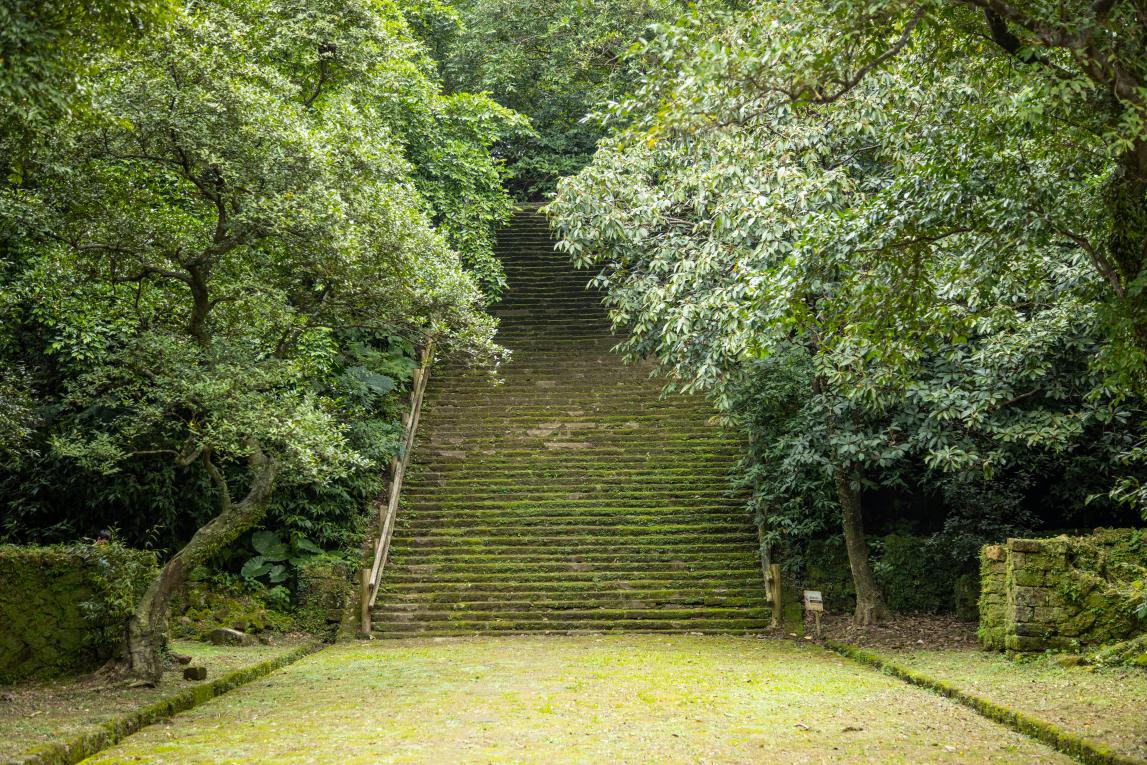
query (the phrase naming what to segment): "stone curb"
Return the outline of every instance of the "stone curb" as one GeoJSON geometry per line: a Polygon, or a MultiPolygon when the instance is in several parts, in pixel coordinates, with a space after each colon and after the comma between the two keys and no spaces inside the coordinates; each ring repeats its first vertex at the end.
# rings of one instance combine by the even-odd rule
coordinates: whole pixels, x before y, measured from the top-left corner
{"type": "Polygon", "coordinates": [[[1147,765],[1147,760],[1115,752],[1105,745],[1064,730],[1046,721],[1012,709],[983,697],[961,689],[948,682],[936,679],[897,664],[876,654],[851,645],[829,640],[823,644],[829,649],[855,662],[869,666],[916,686],[921,687],[958,702],[987,718],[1037,740],[1087,765],[1147,765]]]}
{"type": "Polygon", "coordinates": [[[126,737],[145,727],[197,706],[226,692],[269,674],[325,647],[324,642],[314,642],[301,646],[278,657],[244,668],[233,671],[214,680],[193,687],[92,727],[66,740],[39,745],[5,761],[2,765],[74,765],[91,756],[114,745],[126,737]]]}

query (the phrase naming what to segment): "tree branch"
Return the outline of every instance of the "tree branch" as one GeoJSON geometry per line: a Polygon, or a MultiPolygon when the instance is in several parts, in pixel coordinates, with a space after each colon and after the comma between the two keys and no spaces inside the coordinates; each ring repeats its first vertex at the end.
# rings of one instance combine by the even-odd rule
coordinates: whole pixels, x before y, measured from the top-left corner
{"type": "MultiPolygon", "coordinates": [[[[888,49],[856,71],[852,77],[844,81],[836,80],[841,87],[835,94],[825,95],[815,92],[810,100],[812,103],[825,104],[833,102],[844,96],[859,84],[867,75],[887,61],[901,52],[909,43],[913,31],[923,18],[925,14],[925,8],[919,8],[906,25],[897,39],[888,49]]],[[[799,90],[792,96],[792,100],[804,100],[804,95],[810,89],[806,86],[799,90]]]]}
{"type": "Polygon", "coordinates": [[[328,77],[328,64],[334,57],[337,52],[337,45],[328,42],[320,45],[318,50],[319,54],[319,76],[313,91],[310,96],[305,99],[303,103],[304,107],[309,109],[321,93],[324,85],[328,77]]]}

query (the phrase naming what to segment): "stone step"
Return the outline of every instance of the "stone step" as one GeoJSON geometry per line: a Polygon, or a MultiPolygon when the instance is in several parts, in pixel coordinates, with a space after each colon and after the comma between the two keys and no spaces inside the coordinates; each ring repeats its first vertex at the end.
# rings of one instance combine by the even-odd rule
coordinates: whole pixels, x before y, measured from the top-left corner
{"type": "Polygon", "coordinates": [[[622,582],[637,579],[653,582],[673,583],[685,589],[697,589],[702,581],[725,580],[731,584],[761,581],[761,571],[758,564],[739,568],[728,567],[700,570],[678,569],[650,569],[634,571],[597,570],[591,571],[572,570],[560,571],[469,572],[462,575],[457,572],[439,572],[432,574],[421,574],[387,567],[385,581],[387,585],[417,584],[429,587],[453,588],[459,586],[489,586],[493,584],[512,582],[515,587],[534,586],[544,583],[565,582],[595,582],[603,589],[611,589],[610,582],[622,582]]]}
{"type": "Polygon", "coordinates": [[[498,234],[497,251],[505,270],[508,288],[490,312],[501,321],[497,339],[515,353],[494,372],[453,366],[434,369],[374,617],[379,637],[450,635],[501,632],[592,634],[605,631],[760,632],[768,626],[755,530],[740,494],[732,490],[728,477],[742,454],[743,439],[719,429],[710,406],[701,397],[663,394],[663,381],[650,378],[652,364],[623,365],[613,349],[623,338],[613,332],[594,272],[573,270],[567,254],[555,250],[547,220],[533,208],[517,212],[509,229],[498,234]]]}
{"type": "Polygon", "coordinates": [[[439,588],[419,591],[380,591],[378,604],[387,609],[405,609],[422,608],[448,610],[460,608],[474,608],[481,610],[505,608],[516,611],[600,607],[718,606],[723,607],[761,607],[764,602],[764,589],[760,585],[756,588],[725,589],[720,591],[676,589],[624,589],[585,591],[505,590],[451,590],[439,588]]]}
{"type": "Polygon", "coordinates": [[[452,623],[432,622],[398,623],[388,622],[374,623],[375,635],[386,638],[452,636],[490,633],[513,634],[549,633],[571,635],[610,632],[642,633],[759,634],[769,631],[768,618],[728,618],[702,617],[691,619],[661,620],[648,619],[628,620],[611,616],[597,620],[575,620],[517,621],[508,619],[480,622],[457,621],[452,623]]]}
{"type": "Polygon", "coordinates": [[[765,607],[713,607],[699,606],[692,608],[673,607],[633,608],[629,609],[587,608],[511,610],[499,608],[485,611],[473,609],[452,609],[436,610],[418,607],[411,609],[382,606],[372,608],[372,619],[386,624],[418,622],[429,625],[437,623],[509,621],[519,623],[551,621],[556,619],[567,622],[614,620],[637,621],[653,620],[657,621],[715,619],[719,620],[738,619],[768,620],[769,614],[765,607]]]}

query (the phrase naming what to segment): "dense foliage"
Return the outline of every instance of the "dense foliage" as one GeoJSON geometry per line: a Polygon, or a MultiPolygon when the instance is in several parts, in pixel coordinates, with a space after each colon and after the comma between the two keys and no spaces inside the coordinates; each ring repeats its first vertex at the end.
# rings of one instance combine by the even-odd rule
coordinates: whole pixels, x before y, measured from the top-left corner
{"type": "MultiPolygon", "coordinates": [[[[864,489],[902,489],[959,495],[986,481],[1017,479],[1032,461],[1051,466],[1061,454],[1092,468],[1086,487],[1105,492],[1138,440],[1141,345],[1137,339],[1136,268],[1113,277],[1109,265],[1133,222],[1113,208],[1112,194],[1126,201],[1127,155],[1147,144],[1138,96],[1107,95],[1105,79],[1145,65],[1141,49],[1125,45],[1102,72],[1087,52],[1061,53],[1046,25],[1063,23],[1056,3],[1013,6],[975,2],[760,3],[746,12],[713,19],[693,14],[650,35],[639,51],[644,71],[631,96],[605,110],[614,132],[585,171],[563,183],[553,211],[567,251],[582,265],[597,268],[617,323],[633,333],[623,347],[634,356],[654,356],[677,386],[709,391],[724,412],[750,432],[755,496],[773,543],[811,532],[828,517],[843,517],[862,618],[878,618],[884,608],[866,556],[861,509],[864,489]],[[998,39],[1000,22],[1016,42],[1012,50],[998,39]],[[966,6],[991,6],[986,17],[966,6]]],[[[1090,20],[1095,47],[1143,33],[1129,3],[1090,20]]]]}
{"type": "Polygon", "coordinates": [[[504,287],[492,237],[511,210],[510,193],[536,199],[561,186],[550,209],[569,255],[598,274],[629,356],[654,358],[674,388],[706,392],[749,443],[740,478],[750,489],[767,548],[799,574],[804,544],[843,529],[861,620],[882,617],[881,558],[871,565],[864,531],[929,533],[957,569],[983,542],[1045,526],[1128,520],[1146,501],[1143,397],[1147,389],[1147,10],[1137,0],[1099,0],[1088,5],[1051,0],[766,0],[685,5],[664,0],[462,0],[455,7],[436,0],[182,0],[71,5],[19,0],[0,7],[0,491],[2,540],[58,542],[112,525],[129,543],[165,550],[170,562],[139,615],[150,620],[192,569],[208,559],[253,582],[289,583],[293,564],[321,551],[353,551],[398,441],[398,411],[420,348],[431,337],[445,353],[486,361],[500,354],[485,307],[504,287]]]}
{"type": "Polygon", "coordinates": [[[430,26],[449,88],[488,93],[499,103],[530,117],[534,132],[519,135],[499,146],[511,170],[509,186],[521,198],[538,198],[553,191],[557,178],[577,172],[589,161],[603,132],[599,123],[586,119],[599,103],[621,97],[629,88],[634,70],[624,55],[651,23],[673,20],[687,5],[671,0],[548,0],[539,3],[522,0],[462,0],[456,4],[455,24],[430,26]]]}
{"type": "Polygon", "coordinates": [[[396,7],[380,2],[219,1],[180,6],[162,31],[121,49],[92,51],[83,61],[87,107],[29,144],[23,130],[1,135],[11,159],[8,184],[3,188],[5,311],[0,351],[18,375],[4,384],[20,394],[2,415],[5,431],[24,443],[7,451],[15,466],[3,483],[15,508],[9,532],[39,526],[52,508],[100,496],[108,523],[131,518],[135,531],[192,541],[170,560],[158,587],[141,605],[153,627],[190,568],[227,548],[236,536],[257,523],[277,496],[280,521],[322,543],[345,545],[396,446],[394,396],[410,373],[415,348],[432,336],[447,353],[492,356],[494,326],[482,308],[502,279],[492,252],[492,229],[511,210],[490,145],[519,128],[519,117],[482,96],[442,93],[432,61],[396,7]],[[315,527],[341,513],[333,530],[315,527]]]}

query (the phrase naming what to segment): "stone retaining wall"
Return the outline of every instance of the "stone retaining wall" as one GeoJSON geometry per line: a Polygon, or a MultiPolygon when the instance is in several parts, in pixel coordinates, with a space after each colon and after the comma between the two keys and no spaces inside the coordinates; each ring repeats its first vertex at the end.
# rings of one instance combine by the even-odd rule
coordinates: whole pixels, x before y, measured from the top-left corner
{"type": "Polygon", "coordinates": [[[1021,652],[1078,649],[1127,639],[1147,631],[1147,621],[1135,615],[1136,598],[1129,582],[1142,576],[1147,563],[1147,532],[1134,529],[1104,529],[1085,537],[1062,536],[1045,539],[1009,539],[1005,545],[987,545],[981,553],[980,639],[985,648],[1021,652]]]}
{"type": "Polygon", "coordinates": [[[44,677],[90,671],[110,658],[123,633],[124,620],[157,570],[154,553],[128,549],[115,544],[94,546],[81,544],[64,547],[20,547],[0,544],[0,684],[32,677],[44,677]]]}

